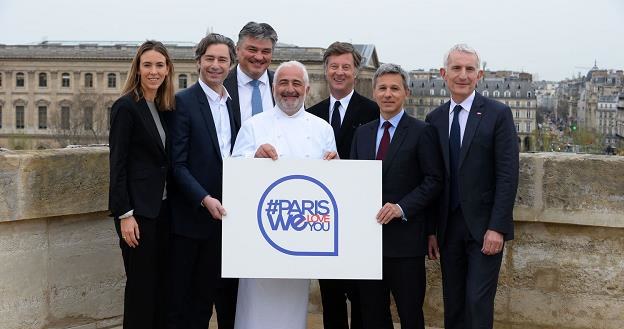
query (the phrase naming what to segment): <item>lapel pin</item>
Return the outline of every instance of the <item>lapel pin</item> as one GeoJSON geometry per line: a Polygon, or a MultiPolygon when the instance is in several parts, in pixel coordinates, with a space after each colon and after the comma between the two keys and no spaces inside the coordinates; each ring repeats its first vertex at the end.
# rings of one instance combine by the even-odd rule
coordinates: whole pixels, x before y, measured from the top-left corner
{"type": "Polygon", "coordinates": [[[476,112],[476,115],[481,115],[483,113],[479,112],[476,112]]]}

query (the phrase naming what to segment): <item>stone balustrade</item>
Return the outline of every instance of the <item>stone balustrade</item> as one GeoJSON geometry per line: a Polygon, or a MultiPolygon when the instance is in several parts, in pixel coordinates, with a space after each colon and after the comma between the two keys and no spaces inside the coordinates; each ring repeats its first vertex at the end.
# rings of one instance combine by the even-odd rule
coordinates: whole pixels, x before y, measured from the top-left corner
{"type": "MultiPolygon", "coordinates": [[[[107,328],[119,325],[122,315],[124,277],[122,261],[115,232],[107,211],[108,189],[108,149],[103,147],[55,150],[0,152],[0,329],[31,328],[107,328]]],[[[621,329],[624,325],[624,157],[544,153],[521,155],[520,184],[515,209],[516,239],[506,245],[495,309],[496,328],[547,329],[571,329],[592,328],[621,329]]],[[[425,312],[428,325],[441,327],[443,314],[439,262],[427,261],[428,283],[425,312]]],[[[317,286],[312,284],[310,312],[321,312],[317,286]]]]}

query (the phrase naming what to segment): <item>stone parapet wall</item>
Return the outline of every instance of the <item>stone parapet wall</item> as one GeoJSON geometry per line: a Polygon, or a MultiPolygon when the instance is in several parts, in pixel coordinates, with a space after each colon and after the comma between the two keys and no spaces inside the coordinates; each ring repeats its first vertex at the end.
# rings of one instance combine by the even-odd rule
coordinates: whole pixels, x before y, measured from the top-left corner
{"type": "MultiPolygon", "coordinates": [[[[108,189],[108,148],[79,148],[57,150],[0,152],[0,265],[0,328],[105,328],[117,325],[121,322],[125,278],[116,235],[107,211],[108,189]]],[[[624,157],[614,157],[547,153],[521,155],[520,186],[514,212],[516,223],[516,239],[506,245],[496,304],[496,328],[551,329],[609,328],[624,328],[624,157]]],[[[427,261],[428,283],[425,311],[428,325],[442,326],[442,304],[439,262],[427,261]]],[[[317,285],[312,284],[310,312],[321,311],[317,285]]]]}
{"type": "MultiPolygon", "coordinates": [[[[588,328],[619,329],[624,328],[624,157],[564,154],[558,153],[543,153],[539,154],[521,154],[520,169],[520,183],[514,211],[516,239],[506,244],[495,307],[495,329],[573,329],[588,328]]],[[[443,307],[439,263],[427,260],[428,274],[428,287],[425,311],[428,324],[442,327],[443,307]]]]}
{"type": "Polygon", "coordinates": [[[121,257],[112,221],[106,210],[108,201],[108,148],[79,148],[56,150],[7,152],[0,153],[0,329],[49,328],[65,328],[79,326],[86,328],[105,328],[120,324],[123,310],[122,298],[125,279],[121,257]]]}

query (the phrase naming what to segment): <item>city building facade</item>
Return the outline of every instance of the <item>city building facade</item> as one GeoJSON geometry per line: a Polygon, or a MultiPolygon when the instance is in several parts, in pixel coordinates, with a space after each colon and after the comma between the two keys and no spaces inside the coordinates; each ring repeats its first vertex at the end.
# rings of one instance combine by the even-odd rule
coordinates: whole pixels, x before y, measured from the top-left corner
{"type": "MultiPolygon", "coordinates": [[[[477,91],[483,95],[497,100],[507,105],[511,108],[519,138],[518,142],[522,151],[530,151],[534,150],[533,132],[538,128],[536,119],[537,103],[536,93],[529,75],[523,75],[521,80],[518,75],[507,74],[510,70],[498,75],[494,72],[487,71],[489,78],[484,78],[477,84],[477,91]]],[[[407,99],[406,111],[414,117],[424,120],[427,114],[450,99],[450,94],[446,87],[445,81],[438,75],[426,75],[421,71],[410,71],[411,79],[411,96],[407,99]]]]}
{"type": "Polygon", "coordinates": [[[618,137],[618,98],[624,94],[624,70],[601,69],[595,64],[586,75],[560,82],[556,92],[557,96],[557,113],[560,118],[567,116],[567,125],[574,131],[578,129],[595,136],[597,147],[609,147],[620,143],[618,137]]]}
{"type": "MultiPolygon", "coordinates": [[[[35,45],[0,45],[0,148],[17,149],[42,149],[64,147],[73,144],[108,144],[109,115],[113,102],[118,98],[125,82],[130,63],[140,42],[109,43],[105,42],[43,42],[35,45]]],[[[327,97],[328,93],[322,59],[324,49],[315,47],[300,47],[278,43],[273,56],[272,69],[284,61],[295,60],[301,61],[309,70],[311,91],[306,100],[306,105],[310,106],[327,97]]],[[[177,92],[197,82],[198,76],[193,43],[166,43],[175,68],[174,84],[177,92]]],[[[354,45],[363,55],[362,67],[356,83],[356,89],[362,94],[370,97],[372,93],[371,78],[379,63],[374,45],[354,45]]]]}

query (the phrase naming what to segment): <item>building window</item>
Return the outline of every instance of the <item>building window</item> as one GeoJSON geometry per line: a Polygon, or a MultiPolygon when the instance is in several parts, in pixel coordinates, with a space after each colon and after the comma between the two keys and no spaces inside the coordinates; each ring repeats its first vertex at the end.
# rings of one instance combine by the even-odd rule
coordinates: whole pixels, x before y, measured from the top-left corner
{"type": "Polygon", "coordinates": [[[518,110],[516,110],[516,118],[519,118],[520,116],[520,111],[518,110]]]}
{"type": "Polygon", "coordinates": [[[0,73],[0,87],[2,87],[3,77],[2,73],[0,73]]]}
{"type": "Polygon", "coordinates": [[[431,96],[435,95],[435,91],[432,87],[430,90],[430,94],[431,96]]]}
{"type": "Polygon", "coordinates": [[[504,93],[504,97],[510,97],[511,95],[511,94],[509,90],[506,90],[504,93]]]}
{"type": "Polygon", "coordinates": [[[2,106],[0,106],[0,130],[2,127],[2,106]]]}
{"type": "Polygon", "coordinates": [[[47,74],[45,73],[39,73],[39,87],[47,87],[47,74]]]}
{"type": "Polygon", "coordinates": [[[19,71],[16,75],[16,87],[24,87],[25,85],[25,77],[24,73],[20,72],[19,71]]]}
{"type": "Polygon", "coordinates": [[[531,124],[532,123],[528,122],[526,124],[526,130],[527,132],[531,132],[531,124]]]}
{"type": "Polygon", "coordinates": [[[61,129],[66,130],[70,129],[70,108],[67,106],[62,106],[61,109],[61,129]]]}
{"type": "Polygon", "coordinates": [[[531,98],[531,94],[532,96],[531,92],[527,92],[527,98],[531,98]]]}
{"type": "Polygon", "coordinates": [[[488,97],[489,97],[489,93],[488,90],[483,90],[482,92],[483,96],[488,97]]]}
{"type": "Polygon", "coordinates": [[[92,88],[93,86],[93,74],[91,73],[87,73],[85,74],[84,87],[88,88],[92,88]]]}
{"type": "Polygon", "coordinates": [[[516,97],[519,98],[521,94],[520,91],[516,91],[516,97]]]}
{"type": "Polygon", "coordinates": [[[38,109],[38,128],[41,129],[47,129],[47,107],[45,106],[39,106],[38,109]]]}
{"type": "Polygon", "coordinates": [[[516,126],[517,132],[520,132],[520,128],[519,130],[520,124],[518,123],[516,123],[516,126]]]}
{"type": "Polygon", "coordinates": [[[497,90],[496,89],[493,93],[493,97],[496,98],[500,97],[500,92],[497,90]]]}
{"type": "Polygon", "coordinates": [[[186,74],[180,74],[178,79],[179,89],[182,89],[187,88],[188,79],[186,74]]]}
{"type": "Polygon", "coordinates": [[[520,101],[516,101],[516,106],[519,107],[520,107],[520,101]]]}
{"type": "Polygon", "coordinates": [[[421,97],[419,100],[419,105],[423,105],[423,100],[421,97]]]}
{"type": "Polygon", "coordinates": [[[444,99],[440,99],[440,103],[439,101],[440,105],[443,105],[445,103],[444,99]]]}
{"type": "Polygon", "coordinates": [[[62,79],[61,83],[61,87],[68,88],[70,87],[70,74],[68,73],[62,73],[61,78],[62,79]]]}
{"type": "Polygon", "coordinates": [[[531,105],[531,101],[527,101],[527,107],[529,107],[530,109],[531,105]]]}
{"type": "Polygon", "coordinates": [[[25,120],[24,106],[16,106],[15,120],[16,124],[16,129],[24,129],[25,125],[24,118],[25,120]]]}
{"type": "Polygon", "coordinates": [[[445,89],[441,89],[440,94],[442,96],[446,96],[446,90],[445,89]]]}
{"type": "Polygon", "coordinates": [[[109,73],[107,76],[107,84],[108,88],[116,88],[116,83],[117,79],[116,78],[116,74],[112,73],[109,73]]]}
{"type": "Polygon", "coordinates": [[[529,110],[527,110],[527,118],[531,118],[531,111],[529,110]]]}
{"type": "Polygon", "coordinates": [[[85,107],[84,110],[84,128],[85,130],[89,130],[93,129],[93,108],[91,107],[85,107]]]}

